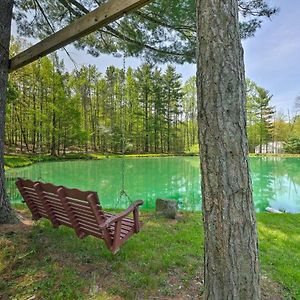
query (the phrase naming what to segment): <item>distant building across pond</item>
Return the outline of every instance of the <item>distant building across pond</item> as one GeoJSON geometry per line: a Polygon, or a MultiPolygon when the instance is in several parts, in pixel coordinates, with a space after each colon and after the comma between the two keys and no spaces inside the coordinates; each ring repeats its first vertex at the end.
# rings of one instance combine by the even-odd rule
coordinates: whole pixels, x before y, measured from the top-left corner
{"type": "Polygon", "coordinates": [[[266,144],[258,145],[255,148],[255,153],[258,154],[263,153],[261,154],[268,153],[277,154],[284,153],[284,142],[280,141],[273,141],[275,142],[270,142],[266,144]]]}

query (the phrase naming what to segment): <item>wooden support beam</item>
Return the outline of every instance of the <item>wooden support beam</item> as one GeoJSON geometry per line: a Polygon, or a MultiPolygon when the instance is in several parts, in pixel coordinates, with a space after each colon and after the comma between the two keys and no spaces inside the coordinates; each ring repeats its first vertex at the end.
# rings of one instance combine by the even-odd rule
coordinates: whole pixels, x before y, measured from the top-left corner
{"type": "Polygon", "coordinates": [[[93,11],[83,16],[64,28],[55,33],[17,55],[10,59],[9,72],[16,70],[68,44],[77,40],[118,19],[127,13],[143,6],[150,2],[152,0],[110,0],[93,11]]]}

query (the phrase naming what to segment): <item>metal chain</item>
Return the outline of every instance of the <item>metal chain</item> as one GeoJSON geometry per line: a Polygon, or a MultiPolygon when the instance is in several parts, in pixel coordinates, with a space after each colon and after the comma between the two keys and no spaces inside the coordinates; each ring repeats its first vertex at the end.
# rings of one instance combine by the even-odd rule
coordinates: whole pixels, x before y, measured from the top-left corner
{"type": "Polygon", "coordinates": [[[121,170],[121,188],[117,201],[117,206],[120,202],[123,203],[125,198],[126,199],[128,203],[125,204],[128,204],[132,202],[128,194],[125,189],[125,180],[126,166],[125,162],[126,144],[125,129],[126,131],[125,122],[125,110],[126,106],[125,99],[125,91],[126,69],[126,57],[124,53],[123,58],[123,78],[121,86],[121,100],[120,104],[121,112],[121,149],[122,153],[121,170]]]}
{"type": "MultiPolygon", "coordinates": [[[[41,167],[42,169],[41,163],[42,159],[41,154],[42,156],[42,129],[41,118],[42,116],[40,115],[39,125],[38,142],[38,171],[39,169],[38,173],[39,175],[37,180],[39,181],[43,181],[42,176],[42,172],[41,167]]],[[[41,101],[43,101],[42,96],[42,88],[41,79],[42,81],[41,74],[41,58],[39,58],[38,61],[38,73],[40,82],[39,86],[39,90],[41,99],[41,101]]],[[[40,113],[41,115],[41,111],[40,109],[40,113]]]]}

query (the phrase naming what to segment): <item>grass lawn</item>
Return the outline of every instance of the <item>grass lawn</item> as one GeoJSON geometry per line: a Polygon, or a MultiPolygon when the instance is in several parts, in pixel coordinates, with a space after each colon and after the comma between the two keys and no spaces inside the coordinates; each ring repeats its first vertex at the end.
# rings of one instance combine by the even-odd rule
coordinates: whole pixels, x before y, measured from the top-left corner
{"type": "Polygon", "coordinates": [[[28,156],[22,155],[5,155],[4,159],[5,161],[5,167],[9,168],[20,167],[24,167],[32,164],[34,162],[27,157],[28,156]]]}
{"type": "MultiPolygon", "coordinates": [[[[53,229],[48,221],[39,221],[33,224],[0,227],[0,299],[27,299],[33,296],[39,299],[199,299],[203,291],[203,232],[200,213],[184,213],[181,218],[175,221],[157,218],[151,213],[142,213],[142,218],[145,224],[141,232],[130,239],[114,257],[104,246],[103,241],[90,237],[83,240],[77,239],[73,231],[63,226],[58,229],[53,229]]],[[[258,217],[260,248],[260,255],[263,279],[262,283],[264,299],[276,299],[279,295],[284,299],[300,299],[300,215],[276,214],[260,213],[258,217]]],[[[29,216],[28,210],[21,211],[29,216]]]]}
{"type": "Polygon", "coordinates": [[[98,159],[105,158],[105,156],[103,155],[95,155],[71,153],[64,156],[59,156],[59,157],[47,155],[26,155],[28,154],[20,155],[22,154],[14,155],[5,155],[4,158],[5,167],[8,168],[13,168],[24,167],[32,164],[38,162],[56,161],[61,160],[82,159],[98,159]]]}

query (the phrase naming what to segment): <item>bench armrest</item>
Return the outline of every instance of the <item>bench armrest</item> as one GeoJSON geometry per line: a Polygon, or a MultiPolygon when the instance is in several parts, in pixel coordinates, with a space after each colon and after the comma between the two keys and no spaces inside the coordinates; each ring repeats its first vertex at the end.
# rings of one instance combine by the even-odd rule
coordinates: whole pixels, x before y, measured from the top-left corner
{"type": "MultiPolygon", "coordinates": [[[[142,200],[137,200],[127,208],[127,209],[120,213],[111,217],[104,222],[103,224],[99,225],[100,230],[101,229],[105,229],[108,228],[111,224],[115,223],[121,220],[131,213],[136,211],[137,214],[138,207],[144,203],[142,200]]],[[[134,219],[136,223],[136,216],[134,219]]],[[[137,226],[138,226],[138,224],[134,224],[137,226]]]]}

